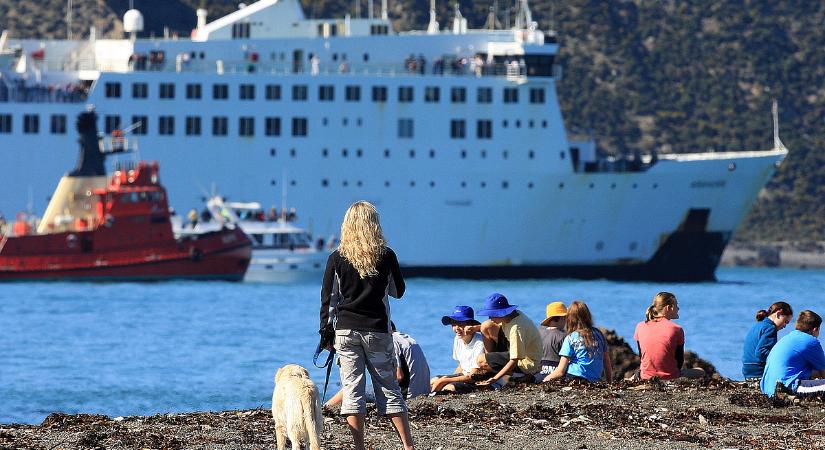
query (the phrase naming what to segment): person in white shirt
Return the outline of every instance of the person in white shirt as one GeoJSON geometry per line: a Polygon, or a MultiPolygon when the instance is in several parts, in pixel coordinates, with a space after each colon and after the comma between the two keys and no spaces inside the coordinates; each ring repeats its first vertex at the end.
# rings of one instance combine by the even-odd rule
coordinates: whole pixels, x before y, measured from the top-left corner
{"type": "Polygon", "coordinates": [[[453,374],[434,377],[431,381],[431,388],[432,392],[444,391],[462,393],[470,392],[476,387],[472,375],[480,371],[477,360],[479,355],[484,353],[484,343],[480,333],[468,330],[468,327],[476,326],[480,323],[474,319],[474,310],[468,306],[455,306],[453,314],[442,317],[442,325],[451,326],[455,335],[453,345],[453,359],[459,363],[453,374]]]}

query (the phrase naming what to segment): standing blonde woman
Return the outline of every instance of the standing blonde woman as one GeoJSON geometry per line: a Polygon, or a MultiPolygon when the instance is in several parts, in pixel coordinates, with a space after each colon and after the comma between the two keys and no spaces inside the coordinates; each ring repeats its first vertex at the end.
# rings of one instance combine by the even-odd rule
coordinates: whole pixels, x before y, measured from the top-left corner
{"type": "Polygon", "coordinates": [[[375,393],[376,405],[380,414],[389,416],[401,439],[405,450],[414,449],[405,402],[397,381],[393,341],[390,325],[388,295],[399,298],[404,294],[405,286],[395,253],[387,245],[380,225],[378,213],[373,205],[365,201],[354,203],[347,211],[342,224],[340,246],[328,258],[321,294],[321,334],[329,334],[334,330],[334,346],[340,358],[340,371],[343,394],[341,414],[346,416],[353,437],[356,450],[365,450],[364,439],[366,372],[370,374],[375,393]]]}

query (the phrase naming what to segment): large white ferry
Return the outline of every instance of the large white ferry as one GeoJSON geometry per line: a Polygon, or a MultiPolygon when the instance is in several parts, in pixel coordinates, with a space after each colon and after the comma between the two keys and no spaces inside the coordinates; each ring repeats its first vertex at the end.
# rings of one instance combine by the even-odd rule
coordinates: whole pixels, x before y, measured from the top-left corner
{"type": "Polygon", "coordinates": [[[559,48],[552,34],[538,30],[525,0],[521,1],[514,29],[470,30],[457,9],[449,27],[439,27],[434,12],[427,31],[394,32],[383,5],[380,15],[326,20],[305,18],[298,0],[261,0],[208,24],[203,9],[190,39],[140,39],[143,17],[136,9],[126,13],[123,26],[130,35],[124,39],[12,40],[0,44],[0,211],[12,216],[29,202],[42,206],[53,188],[42,181],[56,179],[75,156],[70,123],[88,102],[95,105],[107,133],[131,126],[146,150],[139,156],[163,161],[166,185],[179,212],[199,204],[203,187],[216,182],[229,198],[276,199],[283,181],[313,235],[335,235],[347,205],[364,198],[378,205],[386,233],[408,275],[481,278],[598,277],[629,279],[712,280],[722,251],[758,193],[788,152],[776,138],[771,151],[644,155],[625,159],[599,158],[592,142],[577,142],[568,138],[557,101],[556,84],[562,72],[554,60],[559,48]]]}

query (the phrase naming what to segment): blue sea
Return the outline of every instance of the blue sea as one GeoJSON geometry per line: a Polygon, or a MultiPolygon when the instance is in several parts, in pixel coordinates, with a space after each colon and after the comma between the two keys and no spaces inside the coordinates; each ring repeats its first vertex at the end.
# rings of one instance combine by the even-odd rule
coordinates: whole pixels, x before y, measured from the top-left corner
{"type": "MultiPolygon", "coordinates": [[[[54,283],[0,284],[0,423],[40,423],[50,412],[95,413],[112,416],[143,415],[158,413],[269,407],[275,370],[286,362],[306,365],[317,382],[323,383],[324,370],[312,368],[311,358],[318,340],[319,282],[294,285],[207,282],[96,284],[54,283]]],[[[613,328],[628,341],[654,295],[662,289],[676,293],[680,303],[680,323],[686,331],[686,348],[711,361],[726,376],[738,379],[741,344],[757,310],[781,299],[789,301],[797,312],[807,308],[825,314],[822,287],[825,283],[825,271],[729,268],[718,270],[719,282],[695,284],[640,283],[566,280],[518,281],[460,281],[410,278],[404,300],[392,302],[392,315],[399,329],[415,337],[425,351],[433,373],[451,372],[456,365],[451,359],[452,332],[440,324],[440,317],[450,312],[453,305],[468,304],[478,308],[489,293],[500,291],[536,321],[542,319],[545,304],[549,301],[583,299],[589,304],[597,325],[613,328]]],[[[330,390],[337,389],[337,374],[334,370],[330,390]]],[[[793,326],[779,333],[783,337],[793,326]]]]}

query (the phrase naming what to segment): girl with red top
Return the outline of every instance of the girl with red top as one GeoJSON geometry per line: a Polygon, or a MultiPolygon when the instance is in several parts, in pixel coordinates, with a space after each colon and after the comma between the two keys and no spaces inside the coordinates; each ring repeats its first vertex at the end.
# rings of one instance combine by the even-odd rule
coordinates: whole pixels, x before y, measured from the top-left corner
{"type": "Polygon", "coordinates": [[[683,329],[671,321],[679,318],[679,308],[677,300],[674,294],[667,292],[660,292],[654,298],[652,303],[646,312],[646,320],[638,324],[633,337],[637,342],[641,359],[640,374],[642,379],[657,377],[664,379],[673,379],[681,377],[702,378],[706,373],[700,368],[683,369],[685,336],[683,329]]]}

